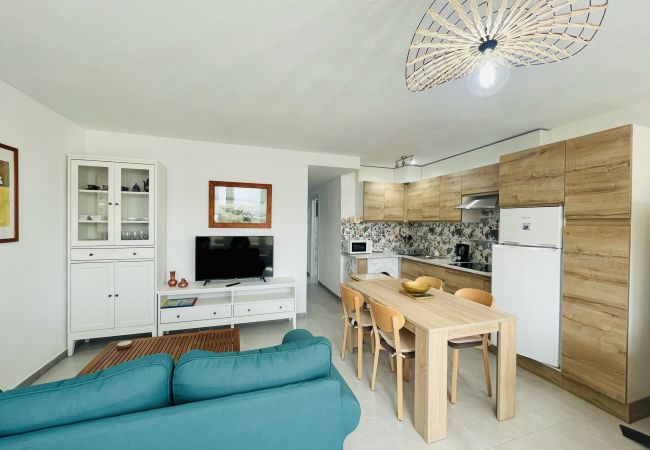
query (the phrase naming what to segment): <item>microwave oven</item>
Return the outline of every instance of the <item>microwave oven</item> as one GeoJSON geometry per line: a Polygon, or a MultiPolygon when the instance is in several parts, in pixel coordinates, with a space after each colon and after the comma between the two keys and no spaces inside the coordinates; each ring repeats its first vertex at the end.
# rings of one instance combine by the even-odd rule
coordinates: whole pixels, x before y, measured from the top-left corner
{"type": "Polygon", "coordinates": [[[372,253],[372,241],[363,239],[349,239],[342,242],[342,252],[349,254],[368,254],[372,253]]]}

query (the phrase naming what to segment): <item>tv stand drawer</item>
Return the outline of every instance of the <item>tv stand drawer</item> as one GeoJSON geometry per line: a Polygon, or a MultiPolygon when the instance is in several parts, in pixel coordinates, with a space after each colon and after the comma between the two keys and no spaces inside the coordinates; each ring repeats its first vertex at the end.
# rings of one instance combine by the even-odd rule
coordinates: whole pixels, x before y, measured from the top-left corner
{"type": "Polygon", "coordinates": [[[294,312],[294,301],[290,300],[282,300],[284,301],[260,302],[256,302],[240,304],[234,304],[234,316],[236,317],[266,314],[280,313],[285,312],[294,312]]]}
{"type": "Polygon", "coordinates": [[[197,306],[160,309],[160,323],[172,323],[192,321],[220,319],[231,317],[231,304],[224,304],[226,305],[203,306],[197,306]]]}

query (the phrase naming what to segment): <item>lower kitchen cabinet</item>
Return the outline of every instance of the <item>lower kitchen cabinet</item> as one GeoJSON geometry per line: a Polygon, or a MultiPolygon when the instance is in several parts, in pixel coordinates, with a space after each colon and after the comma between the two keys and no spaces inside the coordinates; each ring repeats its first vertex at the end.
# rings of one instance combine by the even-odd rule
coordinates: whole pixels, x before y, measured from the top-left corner
{"type": "Polygon", "coordinates": [[[401,264],[401,274],[402,278],[415,279],[421,276],[433,276],[441,279],[445,282],[444,291],[453,294],[458,290],[462,288],[474,288],[484,290],[490,292],[491,288],[491,279],[488,277],[459,270],[452,269],[406,259],[402,259],[401,264]]]}
{"type": "Polygon", "coordinates": [[[154,285],[154,261],[126,261],[124,262],[110,262],[76,263],[70,265],[70,332],[79,332],[154,325],[155,292],[154,285]]]}

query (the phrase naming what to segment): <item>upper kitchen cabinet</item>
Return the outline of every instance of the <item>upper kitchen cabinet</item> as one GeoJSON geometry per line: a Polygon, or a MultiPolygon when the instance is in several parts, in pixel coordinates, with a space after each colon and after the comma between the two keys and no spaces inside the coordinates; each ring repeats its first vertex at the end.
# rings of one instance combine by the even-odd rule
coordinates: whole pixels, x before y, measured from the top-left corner
{"type": "Polygon", "coordinates": [[[499,191],[499,164],[493,164],[472,169],[462,172],[461,187],[462,195],[469,195],[495,193],[499,191]]]}
{"type": "Polygon", "coordinates": [[[499,203],[501,207],[516,207],[539,206],[562,205],[565,201],[565,142],[564,141],[501,156],[499,171],[499,203]]]}
{"type": "Polygon", "coordinates": [[[402,221],[404,218],[404,185],[398,183],[364,182],[364,220],[369,221],[402,221]]]}
{"type": "Polygon", "coordinates": [[[431,178],[407,184],[405,198],[406,198],[405,219],[409,221],[434,221],[439,220],[440,190],[440,178],[431,178]]]}
{"type": "Polygon", "coordinates": [[[565,214],[567,218],[582,219],[615,218],[630,219],[631,203],[630,195],[631,171],[631,152],[632,126],[624,126],[613,129],[566,141],[566,187],[565,214]]]}
{"type": "Polygon", "coordinates": [[[460,174],[453,174],[440,177],[440,203],[439,216],[441,221],[461,221],[461,210],[457,208],[461,203],[462,199],[461,188],[461,182],[462,178],[460,174]]]}

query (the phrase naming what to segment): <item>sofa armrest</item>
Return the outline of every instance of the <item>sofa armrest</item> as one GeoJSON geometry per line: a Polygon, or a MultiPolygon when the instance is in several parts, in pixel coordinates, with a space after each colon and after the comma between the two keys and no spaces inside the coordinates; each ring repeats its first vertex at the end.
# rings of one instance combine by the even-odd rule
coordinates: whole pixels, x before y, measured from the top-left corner
{"type": "Polygon", "coordinates": [[[307,330],[303,329],[294,329],[285,334],[282,341],[282,345],[288,343],[305,339],[313,338],[313,334],[307,330]]]}
{"type": "Polygon", "coordinates": [[[348,385],[342,377],[334,365],[332,365],[330,379],[337,381],[340,386],[340,393],[342,408],[342,425],[345,437],[357,428],[360,418],[360,404],[348,385]]]}

